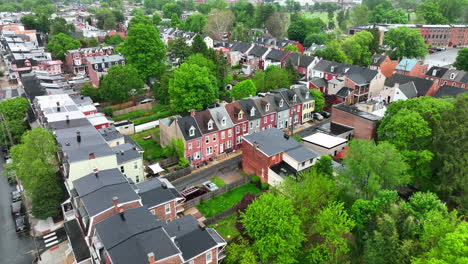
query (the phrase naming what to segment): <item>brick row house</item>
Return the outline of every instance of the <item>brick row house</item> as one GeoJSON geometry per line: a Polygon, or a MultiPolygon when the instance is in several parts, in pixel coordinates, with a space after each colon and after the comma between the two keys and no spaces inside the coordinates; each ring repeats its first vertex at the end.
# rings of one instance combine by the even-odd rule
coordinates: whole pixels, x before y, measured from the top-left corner
{"type": "Polygon", "coordinates": [[[286,129],[294,125],[298,125],[310,119],[315,103],[314,99],[306,87],[302,86],[291,89],[283,89],[272,91],[264,96],[251,97],[230,103],[218,103],[213,107],[200,111],[192,111],[187,115],[161,119],[160,124],[160,141],[162,146],[168,145],[174,137],[184,140],[185,150],[185,157],[189,160],[190,164],[195,166],[212,160],[220,155],[240,148],[244,136],[260,132],[272,128],[286,129]],[[306,115],[303,115],[303,107],[307,108],[306,115]]]}
{"type": "Polygon", "coordinates": [[[88,75],[90,79],[91,85],[98,88],[100,79],[102,76],[106,75],[109,68],[115,65],[125,65],[125,60],[123,56],[118,54],[114,55],[99,56],[91,57],[87,57],[86,60],[87,69],[88,75]]]}
{"type": "Polygon", "coordinates": [[[67,71],[76,75],[88,75],[87,58],[104,56],[114,54],[114,46],[99,46],[101,47],[81,48],[73,50],[68,50],[65,55],[65,62],[67,71]]]}
{"type": "MultiPolygon", "coordinates": [[[[437,89],[440,87],[445,85],[450,86],[458,87],[466,89],[468,88],[468,72],[462,71],[461,70],[451,69],[443,67],[434,66],[426,72],[424,78],[435,81],[437,85],[437,89]]],[[[437,90],[433,93],[437,92],[437,90]]]]}

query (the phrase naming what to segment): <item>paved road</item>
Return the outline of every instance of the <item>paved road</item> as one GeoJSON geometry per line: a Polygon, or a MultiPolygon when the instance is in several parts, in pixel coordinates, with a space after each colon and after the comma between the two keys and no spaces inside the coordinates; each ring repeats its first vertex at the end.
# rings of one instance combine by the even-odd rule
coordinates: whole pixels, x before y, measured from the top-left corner
{"type": "Polygon", "coordinates": [[[31,263],[33,259],[34,246],[32,238],[28,234],[24,233],[19,235],[15,233],[15,228],[10,209],[10,192],[13,188],[8,183],[6,177],[3,177],[4,166],[3,165],[4,161],[3,156],[0,155],[0,263],[20,264],[31,263]]]}
{"type": "Polygon", "coordinates": [[[427,55],[424,60],[424,63],[429,64],[429,66],[428,70],[433,66],[444,66],[449,65],[454,63],[458,53],[459,49],[457,48],[448,48],[447,50],[430,54],[427,55]]]}
{"type": "Polygon", "coordinates": [[[214,176],[218,176],[223,173],[227,173],[233,170],[238,167],[238,165],[241,160],[241,156],[236,156],[236,157],[220,162],[220,163],[191,174],[182,178],[176,180],[172,182],[172,183],[177,190],[182,190],[186,188],[201,184],[206,181],[210,180],[214,176]]]}

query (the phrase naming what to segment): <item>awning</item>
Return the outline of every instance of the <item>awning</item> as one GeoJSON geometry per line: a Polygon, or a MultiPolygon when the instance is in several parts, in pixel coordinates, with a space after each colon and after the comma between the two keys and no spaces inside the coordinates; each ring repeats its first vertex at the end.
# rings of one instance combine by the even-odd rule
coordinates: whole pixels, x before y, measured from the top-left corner
{"type": "Polygon", "coordinates": [[[160,163],[158,163],[148,166],[152,171],[154,175],[155,174],[156,174],[160,172],[164,171],[159,164],[160,163]]]}

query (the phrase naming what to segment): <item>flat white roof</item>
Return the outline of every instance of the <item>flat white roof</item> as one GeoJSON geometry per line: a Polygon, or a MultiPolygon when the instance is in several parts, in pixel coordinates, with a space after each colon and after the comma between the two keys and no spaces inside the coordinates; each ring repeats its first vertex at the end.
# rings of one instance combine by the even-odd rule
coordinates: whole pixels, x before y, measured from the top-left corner
{"type": "Polygon", "coordinates": [[[349,140],[319,132],[312,135],[306,137],[302,139],[303,141],[318,145],[326,148],[330,149],[337,146],[347,142],[349,140]]]}

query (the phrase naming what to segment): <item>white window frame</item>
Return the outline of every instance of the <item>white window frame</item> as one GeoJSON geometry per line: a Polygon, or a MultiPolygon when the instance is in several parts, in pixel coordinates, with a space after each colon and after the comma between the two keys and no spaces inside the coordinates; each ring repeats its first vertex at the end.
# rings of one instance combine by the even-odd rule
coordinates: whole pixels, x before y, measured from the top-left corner
{"type": "Polygon", "coordinates": [[[213,142],[216,142],[217,138],[217,134],[215,134],[217,133],[213,134],[212,139],[213,142]]]}
{"type": "Polygon", "coordinates": [[[229,138],[232,137],[232,131],[230,128],[228,131],[228,136],[229,138]]]}
{"type": "Polygon", "coordinates": [[[257,120],[256,125],[257,128],[260,127],[260,120],[257,120]]]}
{"type": "Polygon", "coordinates": [[[266,116],[262,119],[264,120],[264,124],[266,124],[268,120],[267,116],[266,116]]]}
{"type": "Polygon", "coordinates": [[[228,149],[232,147],[231,140],[228,140],[226,143],[226,148],[228,149]]]}
{"type": "Polygon", "coordinates": [[[134,163],[134,169],[138,169],[138,163],[136,160],[134,163]]]}
{"type": "Polygon", "coordinates": [[[270,121],[274,121],[274,115],[273,113],[270,117],[270,121]]]}
{"type": "Polygon", "coordinates": [[[195,134],[195,128],[192,126],[189,130],[189,136],[194,136],[195,134]]]}
{"type": "Polygon", "coordinates": [[[206,155],[211,155],[213,152],[213,147],[209,146],[211,147],[207,147],[206,150],[206,155]]]}
{"type": "Polygon", "coordinates": [[[212,252],[210,251],[206,253],[206,263],[211,263],[213,259],[212,256],[212,252]]]}
{"type": "Polygon", "coordinates": [[[170,203],[166,203],[168,204],[165,204],[165,214],[167,215],[171,213],[171,208],[170,203]]]}
{"type": "Polygon", "coordinates": [[[238,126],[236,126],[236,134],[240,133],[240,127],[238,126]]]}
{"type": "Polygon", "coordinates": [[[188,150],[192,150],[192,143],[188,143],[188,150]]]}
{"type": "Polygon", "coordinates": [[[266,111],[269,111],[270,107],[270,104],[268,102],[266,106],[266,111]]]}
{"type": "Polygon", "coordinates": [[[245,122],[243,125],[243,131],[246,132],[247,130],[247,126],[245,122]]]}
{"type": "Polygon", "coordinates": [[[255,115],[255,108],[252,108],[250,112],[250,115],[253,116],[255,115]]]}
{"type": "Polygon", "coordinates": [[[281,99],[279,105],[281,107],[283,107],[283,102],[284,104],[283,99],[281,99]]]}
{"type": "Polygon", "coordinates": [[[195,152],[193,156],[193,160],[199,160],[200,158],[200,152],[195,152]]]}
{"type": "Polygon", "coordinates": [[[222,131],[221,134],[221,139],[225,139],[225,131],[222,131]]]}
{"type": "Polygon", "coordinates": [[[238,115],[238,120],[241,120],[243,117],[242,113],[240,111],[238,115]]]}
{"type": "Polygon", "coordinates": [[[250,121],[249,126],[250,129],[254,129],[253,128],[254,124],[253,126],[253,121],[250,121]]]}
{"type": "Polygon", "coordinates": [[[211,119],[208,123],[208,130],[212,130],[213,128],[213,123],[211,119]]]}
{"type": "Polygon", "coordinates": [[[205,143],[208,144],[209,142],[209,136],[206,136],[205,139],[205,143]]]}
{"type": "Polygon", "coordinates": [[[226,119],[224,116],[222,120],[222,125],[225,126],[226,124],[226,119]]]}

